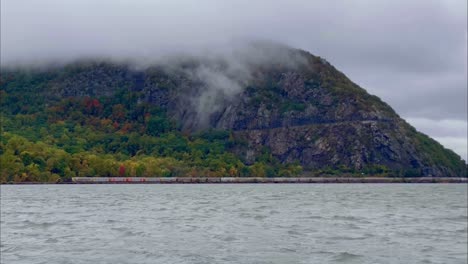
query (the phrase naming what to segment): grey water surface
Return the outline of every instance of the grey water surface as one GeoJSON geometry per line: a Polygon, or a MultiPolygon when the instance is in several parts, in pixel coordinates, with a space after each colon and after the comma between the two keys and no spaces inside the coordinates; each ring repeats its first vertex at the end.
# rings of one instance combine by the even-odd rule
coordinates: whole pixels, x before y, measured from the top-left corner
{"type": "Polygon", "coordinates": [[[1,263],[48,263],[240,263],[458,263],[467,263],[467,184],[237,184],[217,185],[53,185],[1,186],[1,263]]]}

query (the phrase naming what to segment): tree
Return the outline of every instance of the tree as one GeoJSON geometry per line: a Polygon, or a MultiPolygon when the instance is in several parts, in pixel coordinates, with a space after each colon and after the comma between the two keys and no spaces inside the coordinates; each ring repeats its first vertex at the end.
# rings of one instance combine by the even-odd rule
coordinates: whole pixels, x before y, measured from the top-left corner
{"type": "Polygon", "coordinates": [[[121,177],[125,177],[125,174],[126,170],[124,165],[120,165],[119,170],[119,176],[121,177]]]}
{"type": "Polygon", "coordinates": [[[170,130],[170,125],[169,121],[165,118],[157,116],[153,116],[148,119],[146,133],[152,136],[159,136],[164,133],[170,130]]]}

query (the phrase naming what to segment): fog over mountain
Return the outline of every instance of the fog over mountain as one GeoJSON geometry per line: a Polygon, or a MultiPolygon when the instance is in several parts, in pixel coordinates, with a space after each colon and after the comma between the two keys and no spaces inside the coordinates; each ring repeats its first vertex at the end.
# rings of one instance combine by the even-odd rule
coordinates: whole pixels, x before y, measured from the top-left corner
{"type": "Polygon", "coordinates": [[[235,54],[236,47],[243,43],[260,40],[279,43],[306,50],[329,61],[358,84],[390,104],[403,117],[421,131],[428,134],[467,159],[467,4],[465,0],[448,0],[444,1],[422,0],[405,1],[401,0],[311,1],[302,0],[282,1],[216,1],[212,0],[196,1],[135,1],[125,0],[115,1],[3,0],[1,4],[1,65],[44,65],[53,62],[68,62],[76,59],[102,57],[118,60],[131,60],[141,66],[163,61],[171,54],[189,54],[193,56],[210,56],[214,53],[221,53],[231,58],[233,75],[218,76],[207,68],[200,67],[194,77],[207,80],[212,87],[221,87],[223,92],[235,92],[247,78],[233,78],[249,72],[245,70],[246,60],[252,56],[261,59],[264,54],[235,54]]]}

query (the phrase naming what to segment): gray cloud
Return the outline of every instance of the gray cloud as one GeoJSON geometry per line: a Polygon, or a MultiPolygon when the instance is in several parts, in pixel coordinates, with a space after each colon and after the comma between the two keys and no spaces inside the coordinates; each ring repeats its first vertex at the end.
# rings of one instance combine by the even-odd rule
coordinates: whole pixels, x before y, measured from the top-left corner
{"type": "Polygon", "coordinates": [[[429,134],[440,143],[446,147],[451,149],[458,153],[465,161],[468,160],[468,142],[467,138],[468,132],[468,128],[466,120],[452,120],[448,119],[440,120],[434,120],[426,118],[406,118],[407,121],[424,133],[429,134]]]}
{"type": "Polygon", "coordinates": [[[290,0],[286,1],[252,0],[221,1],[211,0],[152,1],[148,0],[67,0],[1,0],[1,65],[9,65],[16,63],[42,63],[46,60],[56,60],[65,61],[81,57],[101,56],[122,59],[135,58],[142,61],[156,60],[169,53],[182,52],[188,53],[214,51],[219,47],[229,47],[235,41],[256,39],[269,40],[304,49],[325,58],[368,91],[381,97],[396,109],[402,116],[410,118],[411,123],[431,136],[457,138],[446,142],[460,142],[466,139],[466,135],[453,135],[447,131],[440,132],[438,126],[453,119],[466,123],[467,115],[467,0],[376,0],[330,0],[324,1],[290,0]],[[434,121],[424,125],[413,120],[420,118],[434,121]]]}
{"type": "Polygon", "coordinates": [[[468,132],[468,128],[466,125],[466,121],[462,120],[452,120],[448,119],[440,120],[439,121],[426,118],[406,118],[407,121],[416,126],[424,133],[431,133],[435,137],[466,137],[468,132]]]}
{"type": "Polygon", "coordinates": [[[442,137],[434,137],[437,141],[446,147],[452,150],[458,154],[466,161],[468,160],[468,146],[466,138],[460,137],[455,137],[446,136],[442,137]]]}
{"type": "Polygon", "coordinates": [[[436,120],[447,119],[455,119],[466,120],[467,116],[467,73],[459,70],[444,72],[425,73],[413,72],[402,72],[379,70],[370,70],[366,72],[358,69],[352,69],[348,75],[355,76],[354,80],[359,79],[358,83],[369,91],[379,96],[395,108],[397,112],[404,116],[427,118],[431,118],[436,120]]]}

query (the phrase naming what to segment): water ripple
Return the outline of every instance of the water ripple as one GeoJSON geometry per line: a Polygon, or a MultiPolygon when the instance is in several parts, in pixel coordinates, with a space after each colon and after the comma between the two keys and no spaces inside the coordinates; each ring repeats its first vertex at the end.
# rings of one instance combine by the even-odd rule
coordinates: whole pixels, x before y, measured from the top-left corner
{"type": "Polygon", "coordinates": [[[1,224],[0,263],[38,264],[85,263],[171,263],[241,263],[245,264],[270,263],[357,263],[361,264],[382,263],[467,263],[467,185],[382,184],[252,185],[221,185],[99,185],[1,186],[1,224]]]}

